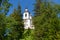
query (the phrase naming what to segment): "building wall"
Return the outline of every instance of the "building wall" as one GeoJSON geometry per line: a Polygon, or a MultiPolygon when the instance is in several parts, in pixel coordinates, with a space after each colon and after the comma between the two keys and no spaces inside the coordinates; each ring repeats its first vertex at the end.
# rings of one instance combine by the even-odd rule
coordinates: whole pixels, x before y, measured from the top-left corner
{"type": "Polygon", "coordinates": [[[26,9],[23,15],[24,27],[26,29],[31,28],[29,29],[33,29],[32,24],[32,17],[28,11],[26,9]]]}
{"type": "Polygon", "coordinates": [[[23,15],[23,19],[29,19],[29,13],[27,12],[26,11],[23,15]],[[27,16],[24,15],[28,14],[27,15],[27,16]]]}

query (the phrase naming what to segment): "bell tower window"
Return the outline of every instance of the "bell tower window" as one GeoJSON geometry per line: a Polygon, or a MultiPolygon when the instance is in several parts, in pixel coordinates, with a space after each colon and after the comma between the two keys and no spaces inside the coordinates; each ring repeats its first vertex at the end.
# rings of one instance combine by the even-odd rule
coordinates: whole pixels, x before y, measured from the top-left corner
{"type": "Polygon", "coordinates": [[[25,14],[25,17],[27,17],[27,14],[25,14]]]}

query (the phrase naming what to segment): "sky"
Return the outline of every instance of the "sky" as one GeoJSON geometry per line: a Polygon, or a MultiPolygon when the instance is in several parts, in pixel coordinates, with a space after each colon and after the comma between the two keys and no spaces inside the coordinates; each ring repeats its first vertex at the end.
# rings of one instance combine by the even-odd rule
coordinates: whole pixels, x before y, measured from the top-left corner
{"type": "MultiPolygon", "coordinates": [[[[34,0],[9,0],[9,1],[12,5],[9,10],[8,15],[12,13],[13,13],[14,8],[17,8],[18,6],[18,2],[20,4],[22,13],[24,13],[25,8],[28,8],[29,12],[33,15],[34,15],[34,10],[33,12],[34,8],[34,4],[37,2],[34,0]]],[[[60,0],[53,0],[53,2],[60,5],[60,0]]]]}

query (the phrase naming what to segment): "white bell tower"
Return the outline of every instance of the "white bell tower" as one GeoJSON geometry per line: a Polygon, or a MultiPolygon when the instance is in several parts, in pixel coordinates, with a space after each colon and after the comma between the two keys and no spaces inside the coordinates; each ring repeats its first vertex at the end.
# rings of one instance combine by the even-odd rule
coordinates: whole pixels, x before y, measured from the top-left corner
{"type": "Polygon", "coordinates": [[[25,9],[25,13],[24,11],[23,16],[24,28],[27,29],[34,29],[34,27],[32,23],[32,17],[30,13],[29,14],[28,9],[25,9]]]}

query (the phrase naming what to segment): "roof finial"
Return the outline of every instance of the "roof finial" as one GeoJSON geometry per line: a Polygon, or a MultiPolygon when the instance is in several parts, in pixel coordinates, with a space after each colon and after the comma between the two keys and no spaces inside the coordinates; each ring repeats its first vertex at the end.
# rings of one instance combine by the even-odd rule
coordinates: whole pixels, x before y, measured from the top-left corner
{"type": "Polygon", "coordinates": [[[28,12],[28,9],[25,9],[25,12],[28,12]]]}

